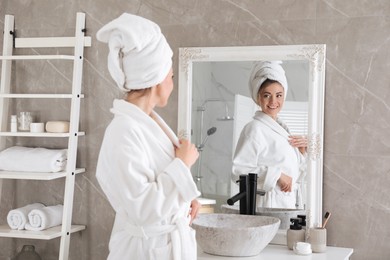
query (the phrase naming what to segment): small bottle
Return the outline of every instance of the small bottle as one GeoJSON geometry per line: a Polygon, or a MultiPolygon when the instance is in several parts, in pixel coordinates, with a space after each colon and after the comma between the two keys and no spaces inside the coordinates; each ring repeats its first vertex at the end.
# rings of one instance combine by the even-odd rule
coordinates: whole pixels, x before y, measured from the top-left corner
{"type": "Polygon", "coordinates": [[[12,132],[17,132],[17,115],[11,115],[10,130],[12,132]]]}
{"type": "Polygon", "coordinates": [[[299,224],[300,220],[300,218],[291,218],[290,221],[292,225],[290,225],[290,229],[287,230],[287,245],[290,250],[293,250],[295,243],[300,242],[305,242],[305,230],[303,230],[301,225],[299,224]]]}

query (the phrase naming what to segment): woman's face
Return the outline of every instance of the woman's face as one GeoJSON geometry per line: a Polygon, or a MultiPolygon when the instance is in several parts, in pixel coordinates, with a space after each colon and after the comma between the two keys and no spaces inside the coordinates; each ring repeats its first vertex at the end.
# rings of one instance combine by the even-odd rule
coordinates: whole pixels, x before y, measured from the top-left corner
{"type": "Polygon", "coordinates": [[[161,83],[157,85],[158,101],[156,105],[159,107],[163,107],[167,105],[168,101],[169,98],[172,92],[174,86],[173,81],[173,71],[171,68],[167,76],[162,83],[161,83]]]}
{"type": "Polygon", "coordinates": [[[276,119],[277,115],[282,108],[284,103],[284,89],[280,83],[276,82],[274,82],[265,87],[260,89],[258,96],[258,103],[264,113],[270,116],[274,119],[276,119]]]}

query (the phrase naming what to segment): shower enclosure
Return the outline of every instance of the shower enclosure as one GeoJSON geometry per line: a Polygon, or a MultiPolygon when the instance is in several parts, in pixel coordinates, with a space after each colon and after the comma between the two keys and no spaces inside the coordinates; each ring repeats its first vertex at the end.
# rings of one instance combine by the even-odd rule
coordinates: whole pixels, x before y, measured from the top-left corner
{"type": "MultiPolygon", "coordinates": [[[[196,107],[196,115],[198,118],[198,123],[199,127],[198,132],[198,137],[196,140],[196,146],[199,152],[199,156],[196,167],[196,173],[194,177],[197,184],[198,189],[203,195],[202,172],[203,168],[202,167],[203,152],[207,149],[207,142],[210,136],[218,132],[216,136],[212,137],[218,139],[217,135],[219,134],[215,125],[219,122],[213,122],[218,121],[222,122],[229,121],[233,120],[233,116],[230,115],[228,105],[226,101],[222,99],[215,98],[205,99],[201,106],[196,107]],[[215,102],[221,102],[223,106],[224,113],[219,116],[217,114],[222,110],[216,106],[212,106],[208,103],[213,103],[215,102]],[[212,109],[207,110],[208,106],[216,109],[210,110],[212,109]],[[205,115],[206,117],[206,122],[207,126],[205,128],[205,115]],[[210,129],[208,125],[211,125],[210,129]],[[215,117],[215,120],[212,119],[215,117]]],[[[211,153],[206,151],[207,155],[211,153]]],[[[221,132],[222,136],[225,133],[221,132]]],[[[226,129],[222,129],[223,132],[226,129]]],[[[212,149],[211,145],[209,148],[212,149]]]]}
{"type": "MultiPolygon", "coordinates": [[[[191,119],[192,131],[191,139],[197,146],[199,153],[199,158],[197,162],[191,169],[196,184],[203,197],[213,199],[217,201],[225,201],[230,195],[230,189],[231,171],[232,165],[231,161],[232,157],[232,139],[234,118],[232,112],[234,109],[234,94],[229,92],[221,82],[216,77],[212,71],[210,74],[211,64],[204,64],[201,66],[194,65],[198,68],[194,68],[194,72],[202,76],[194,77],[192,103],[192,115],[191,119]],[[220,163],[227,161],[231,163],[220,163]]],[[[220,211],[217,207],[216,211],[220,211]]]]}

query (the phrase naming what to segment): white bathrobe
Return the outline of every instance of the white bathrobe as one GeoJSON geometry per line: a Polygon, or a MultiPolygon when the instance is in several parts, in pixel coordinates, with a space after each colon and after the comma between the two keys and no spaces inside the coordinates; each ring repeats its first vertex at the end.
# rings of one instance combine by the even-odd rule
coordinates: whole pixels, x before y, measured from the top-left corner
{"type": "Polygon", "coordinates": [[[233,158],[233,174],[232,178],[234,182],[239,179],[239,175],[251,173],[258,173],[258,188],[266,191],[265,196],[257,197],[257,206],[261,207],[278,208],[296,208],[297,206],[302,209],[301,193],[299,184],[305,175],[305,159],[297,148],[292,147],[289,143],[289,134],[287,129],[269,116],[259,110],[255,114],[254,119],[245,126],[240,135],[233,158]],[[283,192],[277,184],[277,182],[282,173],[292,176],[292,192],[283,192]]]}
{"type": "Polygon", "coordinates": [[[196,187],[189,169],[180,159],[174,157],[174,147],[171,141],[157,123],[149,116],[136,106],[123,100],[115,100],[111,111],[116,115],[106,130],[99,156],[96,175],[99,183],[116,213],[116,217],[109,244],[109,260],[152,259],[173,259],[177,260],[196,259],[196,243],[194,231],[189,225],[188,215],[191,201],[200,195],[196,187]]]}

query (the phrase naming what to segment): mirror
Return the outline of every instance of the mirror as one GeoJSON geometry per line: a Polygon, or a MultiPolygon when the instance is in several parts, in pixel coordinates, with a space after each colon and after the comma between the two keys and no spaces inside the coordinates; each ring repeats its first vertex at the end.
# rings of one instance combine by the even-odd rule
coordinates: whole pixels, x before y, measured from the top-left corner
{"type": "Polygon", "coordinates": [[[253,116],[253,112],[257,107],[251,98],[248,85],[249,75],[254,61],[265,61],[280,60],[285,71],[289,87],[286,102],[283,108],[287,110],[291,107],[297,107],[302,118],[301,122],[292,132],[305,134],[308,138],[305,208],[307,217],[308,226],[321,225],[322,217],[322,204],[323,130],[325,62],[325,45],[280,45],[274,46],[179,48],[179,96],[178,119],[178,135],[189,138],[197,145],[200,155],[198,160],[191,171],[203,197],[217,200],[217,209],[222,204],[226,204],[226,199],[237,193],[237,186],[231,182],[232,162],[233,152],[242,128],[253,116]]]}

